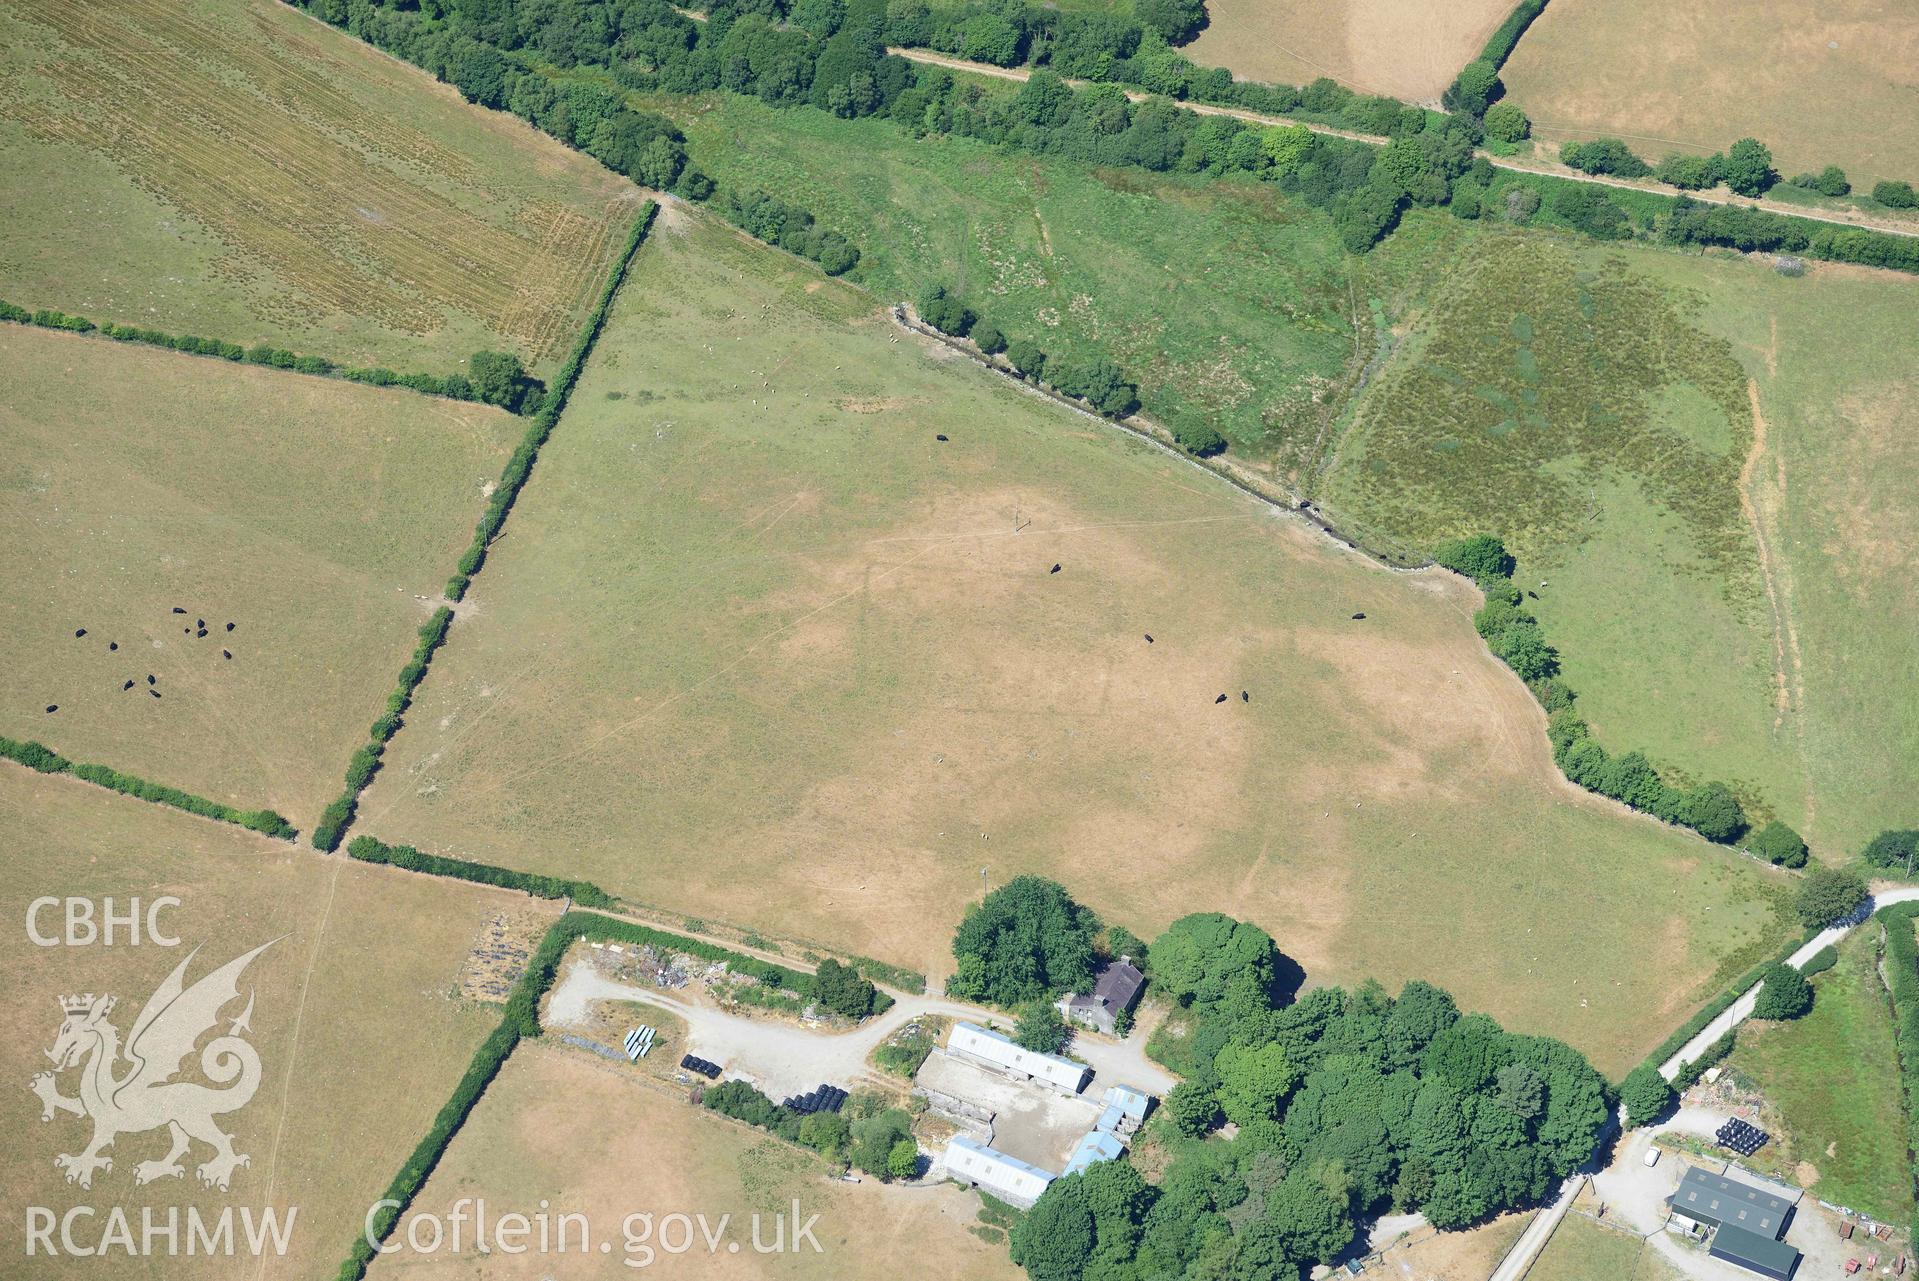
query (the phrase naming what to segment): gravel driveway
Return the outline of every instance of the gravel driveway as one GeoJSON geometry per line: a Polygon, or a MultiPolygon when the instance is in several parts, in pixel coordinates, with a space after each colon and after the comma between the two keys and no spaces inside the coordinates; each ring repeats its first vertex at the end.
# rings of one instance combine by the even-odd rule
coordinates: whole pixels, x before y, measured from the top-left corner
{"type": "MultiPolygon", "coordinates": [[[[624,1000],[666,1008],[686,1021],[688,1028],[688,1052],[718,1063],[731,1075],[747,1078],[776,1101],[827,1082],[847,1088],[864,1079],[880,1079],[866,1059],[908,1021],[928,1014],[982,1023],[996,1018],[1003,1024],[1010,1020],[1004,1015],[945,998],[894,994],[897,1003],[884,1014],[847,1031],[812,1030],[779,1019],[748,1017],[686,1000],[667,991],[612,979],[600,971],[588,954],[571,959],[551,992],[544,1017],[549,1026],[585,1025],[590,1007],[595,1001],[624,1000]]],[[[1123,1082],[1162,1096],[1177,1078],[1144,1055],[1144,1030],[1123,1041],[1089,1035],[1077,1036],[1068,1054],[1094,1067],[1094,1090],[1123,1082]]]]}

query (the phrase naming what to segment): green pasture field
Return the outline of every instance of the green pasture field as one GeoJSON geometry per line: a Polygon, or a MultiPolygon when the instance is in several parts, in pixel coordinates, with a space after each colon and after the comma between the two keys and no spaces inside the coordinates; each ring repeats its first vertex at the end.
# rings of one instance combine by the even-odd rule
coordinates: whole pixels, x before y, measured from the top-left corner
{"type": "Polygon", "coordinates": [[[1880,930],[1872,925],[1859,930],[1841,947],[1839,965],[1814,979],[1814,1009],[1796,1021],[1773,1024],[1756,1021],[1742,1028],[1729,1066],[1764,1094],[1775,1138],[1755,1157],[1766,1171],[1782,1174],[1829,1203],[1849,1206],[1896,1224],[1910,1221],[1914,1208],[1913,1185],[1907,1158],[1908,1131],[1902,1102],[1889,996],[1877,971],[1880,930]]]}
{"type": "MultiPolygon", "coordinates": [[[[1481,529],[1502,535],[1519,560],[1518,576],[1602,742],[1615,751],[1643,749],[1676,781],[1721,779],[1734,786],[1755,816],[1805,820],[1806,767],[1776,687],[1768,583],[1741,487],[1755,433],[1745,371],[1732,344],[1705,326],[1702,294],[1675,284],[1696,260],[1679,254],[1602,248],[1541,233],[1490,233],[1472,247],[1449,285],[1364,399],[1330,469],[1324,492],[1351,519],[1420,546],[1481,529]]],[[[1757,276],[1763,266],[1727,263],[1729,269],[1757,276]]]]}
{"type": "MultiPolygon", "coordinates": [[[[1880,830],[1919,824],[1911,778],[1919,755],[1919,635],[1912,626],[1913,583],[1919,580],[1919,437],[1910,428],[1919,407],[1919,331],[1911,280],[1884,272],[1819,264],[1800,279],[1781,276],[1757,262],[1726,256],[1668,259],[1664,275],[1701,298],[1700,325],[1727,338],[1754,386],[1767,440],[1747,486],[1767,536],[1769,581],[1783,619],[1784,734],[1803,755],[1807,792],[1781,798],[1781,808],[1803,817],[1808,838],[1824,858],[1848,858],[1880,830]]],[[[1759,615],[1760,645],[1770,661],[1775,631],[1769,610],[1759,615]]]]}
{"type": "MultiPolygon", "coordinates": [[[[178,1279],[253,1277],[284,1281],[330,1275],[347,1241],[458,1080],[478,1042],[498,1023],[498,1009],[460,1001],[453,993],[468,952],[495,913],[528,911],[524,897],[316,856],[247,832],[4,763],[0,769],[0,881],[13,922],[0,953],[7,1089],[0,1092],[0,1194],[16,1208],[94,1206],[96,1217],[74,1220],[79,1243],[99,1245],[111,1206],[124,1208],[139,1242],[143,1208],[164,1224],[169,1207],[179,1207],[181,1234],[175,1257],[158,1238],[151,1257],[13,1259],[9,1275],[178,1279]],[[243,973],[237,998],[220,1011],[224,1034],[251,1002],[247,1039],[258,1052],[261,1077],[251,1101],[217,1120],[250,1163],[235,1170],[227,1192],[202,1187],[195,1169],[212,1151],[196,1142],[180,1177],[136,1184],[136,1166],[168,1152],[164,1129],[123,1133],[108,1151],[113,1167],[94,1174],[90,1189],[68,1184],[53,1157],[82,1151],[92,1130],[87,1121],[61,1112],[48,1122],[27,1082],[44,1069],[63,1019],[60,997],[87,992],[116,998],[110,1021],[125,1042],[142,1007],[172,970],[198,948],[183,980],[187,985],[260,945],[271,944],[243,973]],[[36,946],[26,936],[27,904],[40,897],[81,897],[121,915],[166,894],[180,900],[156,919],[179,946],[129,942],[123,925],[112,946],[36,946]],[[211,1222],[225,1207],[295,1211],[285,1255],[186,1258],[186,1212],[191,1205],[211,1222]]],[[[63,936],[59,907],[37,918],[43,935],[63,936]]],[[[182,1079],[205,1081],[197,1054],[186,1059],[182,1079]]],[[[24,1223],[14,1223],[8,1249],[25,1251],[24,1223]]],[[[76,1070],[57,1078],[61,1094],[76,1095],[76,1070]]]]}
{"type": "Polygon", "coordinates": [[[1569,1213],[1555,1230],[1545,1249],[1525,1275],[1528,1281],[1674,1281],[1678,1275],[1653,1246],[1630,1231],[1604,1225],[1581,1213],[1569,1213]]]}
{"type": "Polygon", "coordinates": [[[1919,448],[1900,426],[1913,412],[1909,370],[1919,358],[1910,283],[1887,273],[1821,264],[1794,278],[1753,257],[1610,249],[1498,232],[1469,250],[1464,266],[1362,401],[1322,490],[1347,520],[1417,546],[1476,529],[1502,532],[1520,559],[1520,578],[1600,739],[1615,751],[1641,748],[1678,781],[1727,780],[1757,818],[1779,816],[1802,830],[1824,859],[1846,859],[1878,831],[1914,822],[1909,780],[1919,749],[1919,649],[1907,617],[1919,541],[1919,448]]]}
{"type": "Polygon", "coordinates": [[[0,10],[0,74],[9,86],[0,131],[0,296],[19,304],[251,345],[259,341],[348,364],[441,374],[456,371],[477,348],[511,349],[544,376],[564,357],[638,209],[639,193],[624,179],[510,116],[473,107],[428,76],[272,0],[114,0],[76,5],[53,0],[12,0],[0,10]]]}
{"type": "Polygon", "coordinates": [[[1204,421],[1227,437],[1242,460],[1294,477],[1318,455],[1358,370],[1375,352],[1373,308],[1391,325],[1426,289],[1466,230],[1445,216],[1416,216],[1370,256],[1358,259],[1340,248],[1326,216],[1256,180],[1228,181],[1110,169],[1006,151],[959,137],[911,138],[888,120],[841,120],[821,111],[775,109],[740,95],[660,96],[639,100],[679,122],[699,163],[726,185],[762,188],[807,207],[822,224],[852,238],[864,255],[853,276],[890,302],[913,297],[928,283],[953,287],[1011,338],[1030,338],[1049,352],[1106,354],[1139,384],[1146,413],[1165,424],[1204,421]]]}
{"type": "Polygon", "coordinates": [[[950,931],[979,887],[1028,871],[1057,877],[1104,914],[1148,937],[1185,911],[1220,909],[1260,922],[1318,979],[1428,977],[1516,1028],[1567,1037],[1612,1071],[1632,1064],[1708,991],[1776,946],[1783,881],[1734,856],[1575,791],[1553,770],[1537,706],[1469,628],[1475,593],[1447,574],[1387,572],[1112,426],[1063,410],[891,325],[874,298],[681,207],[668,207],[633,270],[554,439],[361,807],[361,831],[513,868],[580,876],[653,906],[947,973],[950,931]]]}
{"type": "Polygon", "coordinates": [[[8,590],[0,596],[6,651],[0,666],[0,732],[244,808],[272,807],[308,831],[389,692],[524,421],[493,408],[14,325],[0,325],[0,433],[9,445],[0,469],[0,535],[8,548],[8,590]]]}

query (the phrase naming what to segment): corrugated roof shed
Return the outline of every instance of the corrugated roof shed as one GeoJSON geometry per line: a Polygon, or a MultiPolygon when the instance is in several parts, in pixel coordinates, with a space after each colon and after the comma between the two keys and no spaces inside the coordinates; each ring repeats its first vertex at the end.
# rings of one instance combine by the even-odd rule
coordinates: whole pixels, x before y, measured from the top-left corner
{"type": "Polygon", "coordinates": [[[1722,1226],[1715,1233],[1709,1251],[1711,1255],[1779,1281],[1789,1281],[1802,1257],[1800,1251],[1783,1242],[1737,1226],[1722,1226]]]}
{"type": "Polygon", "coordinates": [[[1105,1131],[1095,1130],[1087,1133],[1076,1146],[1064,1171],[1064,1175],[1073,1175],[1081,1172],[1096,1162],[1117,1159],[1126,1152],[1125,1145],[1114,1135],[1105,1131]]]}
{"type": "Polygon", "coordinates": [[[1697,1222],[1738,1227],[1776,1241],[1783,1233],[1792,1202],[1781,1196],[1697,1167],[1688,1169],[1671,1199],[1672,1210],[1697,1222]]]}

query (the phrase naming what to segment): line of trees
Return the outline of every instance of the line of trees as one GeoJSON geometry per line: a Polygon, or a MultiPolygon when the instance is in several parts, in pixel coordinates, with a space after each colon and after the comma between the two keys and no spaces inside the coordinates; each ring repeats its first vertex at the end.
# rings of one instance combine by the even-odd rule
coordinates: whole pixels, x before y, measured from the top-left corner
{"type": "MultiPolygon", "coordinates": [[[[921,321],[954,338],[970,338],[987,357],[1004,356],[1007,363],[1024,379],[1081,402],[1102,416],[1121,420],[1139,408],[1138,388],[1114,363],[1102,356],[1054,358],[1030,340],[1008,340],[998,327],[973,311],[962,299],[938,284],[923,290],[914,304],[921,321]]],[[[1214,454],[1225,448],[1224,438],[1207,426],[1196,424],[1176,432],[1180,445],[1198,454],[1214,454]]]]}
{"type": "MultiPolygon", "coordinates": [[[[1761,197],[1782,181],[1769,148],[1755,138],[1741,138],[1725,151],[1703,156],[1670,152],[1655,165],[1638,156],[1625,141],[1614,137],[1601,137],[1585,142],[1568,142],[1559,147],[1561,161],[1585,173],[1633,178],[1649,176],[1683,190],[1703,190],[1724,184],[1738,196],[1761,197]]],[[[1827,165],[1821,171],[1800,173],[1789,180],[1789,186],[1831,198],[1844,197],[1854,191],[1848,176],[1838,165],[1827,165]]],[[[1891,209],[1919,208],[1919,195],[1908,182],[1894,180],[1876,182],[1870,193],[1873,202],[1891,209]]]]}
{"type": "MultiPolygon", "coordinates": [[[[1474,615],[1474,625],[1493,653],[1517,673],[1548,713],[1548,733],[1557,765],[1570,781],[1670,823],[1684,826],[1717,843],[1733,843],[1746,833],[1750,825],[1739,801],[1723,783],[1709,782],[1690,790],[1667,785],[1643,754],[1636,751],[1614,758],[1592,736],[1588,725],[1575,709],[1576,694],[1559,676],[1559,658],[1535,617],[1523,607],[1523,595],[1511,576],[1517,564],[1497,537],[1481,535],[1444,543],[1434,551],[1435,562],[1475,580],[1488,599],[1474,615]]],[[[1781,822],[1769,825],[1763,853],[1788,858],[1796,843],[1803,864],[1803,841],[1781,822]]]]}
{"type": "Polygon", "coordinates": [[[1667,244],[1727,246],[1747,252],[1775,252],[1801,253],[1812,257],[1919,273],[1919,238],[1816,222],[1743,206],[1705,204],[1682,195],[1675,200],[1660,229],[1660,238],[1667,244]]]}
{"type": "Polygon", "coordinates": [[[401,726],[414,694],[427,671],[433,654],[444,641],[453,617],[452,610],[442,605],[419,630],[415,650],[400,674],[394,693],[390,694],[383,713],[372,725],[367,742],[354,752],[346,771],[344,792],[325,808],[312,836],[315,847],[328,853],[338,848],[342,835],[355,816],[358,798],[379,768],[385,747],[401,726]]]}
{"type": "Polygon", "coordinates": [[[368,385],[405,387],[424,394],[464,401],[477,401],[497,405],[519,414],[535,411],[545,388],[526,373],[517,355],[481,350],[469,358],[469,372],[442,376],[420,373],[399,373],[387,368],[344,366],[320,356],[299,354],[267,344],[249,346],[190,335],[176,335],[150,328],[95,320],[50,309],[31,310],[0,299],[0,320],[81,334],[95,333],[110,339],[317,376],[335,377],[368,385]]]}
{"type": "Polygon", "coordinates": [[[426,874],[518,890],[533,896],[548,899],[571,899],[583,907],[612,907],[615,900],[590,881],[559,878],[518,871],[456,858],[428,854],[408,845],[389,845],[370,836],[360,835],[347,844],[347,854],[355,860],[393,866],[426,874]]]}
{"type": "Polygon", "coordinates": [[[284,817],[269,809],[243,810],[97,764],[72,761],[40,743],[0,736],[0,754],[40,773],[67,774],[135,798],[167,806],[210,819],[231,823],[275,838],[292,841],[299,833],[284,817]]]}
{"type": "Polygon", "coordinates": [[[1416,135],[1438,113],[1389,97],[1358,94],[1326,76],[1302,86],[1236,80],[1225,68],[1200,68],[1175,50],[1181,39],[1165,33],[1144,8],[1136,4],[1133,21],[1099,11],[1066,12],[1033,6],[972,4],[934,7],[911,4],[890,7],[884,36],[891,45],[924,48],[994,65],[1039,67],[1068,78],[1132,86],[1163,96],[1298,118],[1385,136],[1416,135]]]}
{"type": "MultiPolygon", "coordinates": [[[[1919,918],[1919,902],[1888,906],[1876,915],[1883,928],[1885,966],[1894,1012],[1895,1034],[1904,1103],[1908,1115],[1909,1133],[1919,1133],[1919,944],[1915,944],[1915,918],[1919,918]]],[[[1919,1185],[1919,1160],[1915,1160],[1909,1173],[1919,1185]]],[[[1919,1233],[1919,1216],[1912,1226],[1919,1233]]]]}
{"type": "MultiPolygon", "coordinates": [[[[1527,124],[1516,108],[1500,113],[1496,74],[1446,114],[1351,92],[1327,79],[1299,88],[1236,82],[1226,71],[1196,69],[1152,29],[1095,14],[1071,15],[1033,8],[937,10],[865,0],[723,0],[697,23],[662,0],[491,0],[484,6],[349,4],[344,0],[306,0],[315,11],[453,81],[473,100],[516,108],[513,90],[529,77],[557,86],[550,107],[524,114],[551,133],[605,157],[604,116],[623,89],[688,93],[722,89],[784,107],[811,107],[848,117],[885,116],[915,136],[949,133],[1081,162],[1210,175],[1254,173],[1328,214],[1342,245],[1362,253],[1394,229],[1406,208],[1451,202],[1481,140],[1524,137],[1527,124]],[[1013,93],[885,53],[888,43],[952,45],[964,56],[1034,62],[1035,73],[1013,93]],[[1226,116],[1200,116],[1177,105],[1181,97],[1341,125],[1388,138],[1384,147],[1311,132],[1297,125],[1256,125],[1226,116]],[[1160,96],[1135,104],[1122,89],[1128,83],[1160,96]],[[1062,82],[1062,73],[1097,81],[1080,89],[1062,82]]],[[[1814,255],[1919,272],[1919,241],[1883,233],[1788,219],[1814,255]]],[[[1652,217],[1628,223],[1602,197],[1568,198],[1561,224],[1611,239],[1651,230],[1652,217]]],[[[711,195],[712,181],[682,162],[670,182],[691,199],[711,195]]],[[[660,155],[682,144],[660,123],[631,126],[660,155]]],[[[1490,183],[1474,175],[1467,216],[1478,214],[1490,183]]]]}
{"type": "Polygon", "coordinates": [[[1523,34],[1544,9],[1547,0],[1521,0],[1489,37],[1478,56],[1464,67],[1443,93],[1442,100],[1449,110],[1462,111],[1475,116],[1487,116],[1503,95],[1504,88],[1497,76],[1523,34]]]}
{"type": "Polygon", "coordinates": [[[786,1140],[813,1149],[834,1163],[855,1166],[886,1182],[916,1176],[921,1158],[911,1131],[912,1116],[903,1109],[885,1106],[882,1097],[864,1090],[847,1098],[842,1114],[825,1111],[804,1115],[778,1104],[745,1080],[730,1080],[705,1089],[701,1101],[706,1108],[769,1131],[786,1140]]]}
{"type": "Polygon", "coordinates": [[[756,238],[813,261],[829,276],[842,275],[857,265],[860,256],[858,248],[838,233],[818,227],[811,212],[756,189],[723,191],[713,205],[728,221],[756,238]]]}
{"type": "Polygon", "coordinates": [[[1581,1055],[1556,1040],[1508,1033],[1489,1017],[1461,1013],[1448,993],[1424,983],[1409,982],[1396,998],[1371,982],[1350,991],[1326,986],[1292,1001],[1295,969],[1261,930],[1217,913],[1176,921],[1151,947],[1157,989],[1181,1007],[1151,1043],[1151,1053],[1184,1078],[1164,1100],[1168,1121],[1178,1132],[1197,1137],[1231,1122],[1234,1136],[1169,1146],[1174,1156],[1154,1185],[1127,1162],[1103,1162],[1055,1182],[1011,1230],[1011,1254],[1036,1281],[1118,1276],[1293,1277],[1344,1252],[1370,1217],[1387,1210],[1424,1213],[1438,1227],[1460,1227],[1537,1200],[1595,1150],[1612,1102],[1606,1082],[1581,1055]]]}

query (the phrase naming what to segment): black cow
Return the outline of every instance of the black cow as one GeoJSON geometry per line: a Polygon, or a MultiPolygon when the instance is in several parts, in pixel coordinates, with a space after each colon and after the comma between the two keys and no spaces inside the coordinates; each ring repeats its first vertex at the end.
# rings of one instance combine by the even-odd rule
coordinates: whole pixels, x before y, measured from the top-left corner
{"type": "Polygon", "coordinates": [[[1060,563],[1054,563],[1049,572],[1051,574],[1056,574],[1061,571],[1062,567],[1060,563]]]}
{"type": "Polygon", "coordinates": [[[1215,705],[1225,703],[1228,699],[1228,694],[1222,693],[1215,698],[1215,705]]]}
{"type": "Polygon", "coordinates": [[[87,635],[87,629],[83,627],[76,630],[74,634],[77,639],[87,635]]]}

